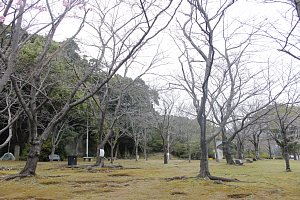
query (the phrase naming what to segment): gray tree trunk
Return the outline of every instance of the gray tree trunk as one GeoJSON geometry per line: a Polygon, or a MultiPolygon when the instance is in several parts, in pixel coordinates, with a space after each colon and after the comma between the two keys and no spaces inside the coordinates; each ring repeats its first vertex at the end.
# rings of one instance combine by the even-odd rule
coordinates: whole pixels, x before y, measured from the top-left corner
{"type": "Polygon", "coordinates": [[[226,163],[230,165],[234,165],[235,164],[233,160],[230,148],[230,143],[227,139],[225,135],[225,133],[223,130],[222,135],[222,140],[223,150],[224,156],[226,160],[226,163]]]}
{"type": "Polygon", "coordinates": [[[214,146],[215,156],[216,162],[219,162],[220,161],[217,149],[216,140],[214,136],[213,142],[214,146]]]}
{"type": "Polygon", "coordinates": [[[230,151],[230,145],[228,141],[224,141],[222,142],[223,144],[223,151],[227,164],[232,165],[236,164],[234,163],[232,155],[230,151]]]}
{"type": "Polygon", "coordinates": [[[35,175],[37,165],[38,161],[38,155],[40,155],[41,148],[42,144],[40,140],[36,139],[34,139],[32,143],[32,145],[30,151],[28,155],[26,164],[22,171],[20,173],[21,175],[26,176],[31,176],[35,175]]]}

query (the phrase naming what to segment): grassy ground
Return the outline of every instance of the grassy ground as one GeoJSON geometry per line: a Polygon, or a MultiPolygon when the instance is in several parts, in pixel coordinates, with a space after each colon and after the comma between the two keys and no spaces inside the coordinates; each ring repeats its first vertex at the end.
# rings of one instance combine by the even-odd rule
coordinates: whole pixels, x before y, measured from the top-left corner
{"type": "MultiPolygon", "coordinates": [[[[120,164],[126,168],[122,169],[95,169],[87,167],[88,163],[78,162],[81,168],[68,168],[66,162],[39,163],[36,177],[28,178],[20,180],[4,181],[0,181],[0,199],[111,199],[130,199],[192,199],[265,199],[300,199],[300,161],[291,161],[291,167],[294,172],[286,173],[284,170],[284,160],[264,160],[251,163],[247,163],[243,166],[228,166],[224,162],[218,163],[214,161],[210,161],[210,170],[213,175],[238,179],[242,182],[218,184],[213,181],[199,180],[191,177],[196,176],[199,169],[199,161],[192,161],[192,164],[182,160],[171,160],[169,165],[163,165],[161,160],[138,161],[130,160],[117,160],[114,164],[120,164]],[[176,177],[185,176],[190,178],[179,180],[169,180],[168,178],[176,177]]],[[[0,170],[0,176],[17,173],[24,165],[24,162],[0,161],[0,169],[4,167],[7,169],[0,170]]]]}

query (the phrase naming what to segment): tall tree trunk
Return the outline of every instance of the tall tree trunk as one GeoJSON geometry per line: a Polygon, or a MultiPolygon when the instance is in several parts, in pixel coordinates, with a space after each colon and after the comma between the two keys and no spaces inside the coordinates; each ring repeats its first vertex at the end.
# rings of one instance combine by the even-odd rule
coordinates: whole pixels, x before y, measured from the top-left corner
{"type": "Polygon", "coordinates": [[[201,134],[200,149],[201,147],[200,158],[200,171],[198,177],[203,178],[209,178],[211,176],[209,171],[208,162],[208,148],[207,141],[204,139],[203,138],[201,134]]]}
{"type": "Polygon", "coordinates": [[[290,161],[288,149],[288,144],[286,136],[286,133],[284,133],[283,136],[283,144],[282,142],[283,146],[282,144],[283,148],[282,149],[283,157],[285,161],[286,168],[286,172],[291,172],[290,161]]]}
{"type": "Polygon", "coordinates": [[[117,158],[119,150],[119,143],[118,141],[115,153],[114,160],[117,160],[117,158]]]}
{"type": "Polygon", "coordinates": [[[237,136],[237,153],[238,159],[244,159],[244,150],[243,141],[242,143],[239,133],[237,136]]]}
{"type": "Polygon", "coordinates": [[[255,157],[256,159],[260,159],[259,146],[258,142],[254,142],[255,152],[255,157]]]}
{"type": "Polygon", "coordinates": [[[147,151],[147,137],[146,132],[145,130],[144,144],[144,149],[143,147],[144,151],[144,158],[146,162],[148,160],[147,151]]]}
{"type": "Polygon", "coordinates": [[[188,141],[188,160],[190,164],[191,162],[191,150],[190,141],[188,141]]]}
{"type": "Polygon", "coordinates": [[[37,165],[38,161],[38,157],[40,154],[42,143],[39,139],[35,138],[32,143],[32,145],[30,149],[30,151],[27,158],[26,164],[22,171],[21,170],[20,175],[25,176],[30,176],[35,175],[37,165]]]}
{"type": "Polygon", "coordinates": [[[283,151],[283,156],[285,161],[286,171],[287,172],[291,172],[290,162],[289,159],[289,155],[287,146],[284,146],[283,151]]]}
{"type": "Polygon", "coordinates": [[[104,145],[105,144],[101,143],[97,146],[97,154],[96,161],[95,165],[99,167],[103,167],[104,165],[104,157],[100,157],[100,149],[104,149],[104,145]]]}
{"type": "Polygon", "coordinates": [[[115,145],[111,144],[111,148],[110,157],[110,163],[113,164],[114,160],[114,149],[115,145]]]}
{"type": "MultiPolygon", "coordinates": [[[[201,99],[201,104],[197,114],[197,120],[200,127],[200,169],[198,177],[201,178],[209,178],[210,180],[211,175],[209,171],[208,160],[208,145],[206,135],[206,118],[205,107],[207,99],[208,82],[204,83],[202,91],[203,91],[203,95],[201,99]]],[[[211,67],[212,66],[208,67],[207,65],[206,69],[206,73],[207,75],[209,70],[210,72],[211,67]]],[[[207,82],[209,77],[210,76],[205,75],[206,78],[207,76],[207,82]]]]}
{"type": "Polygon", "coordinates": [[[135,161],[138,161],[139,157],[138,150],[138,141],[136,141],[135,144],[135,161]]]}
{"type": "Polygon", "coordinates": [[[139,159],[138,149],[139,143],[138,133],[136,132],[135,131],[134,137],[135,147],[134,145],[135,149],[135,161],[138,161],[139,159]]]}
{"type": "Polygon", "coordinates": [[[168,158],[167,154],[168,150],[167,151],[168,148],[166,143],[164,139],[163,140],[163,151],[164,157],[163,161],[164,159],[164,164],[168,164],[168,158]]]}
{"type": "Polygon", "coordinates": [[[256,159],[260,159],[259,148],[259,135],[257,135],[256,138],[256,140],[254,140],[254,145],[255,157],[256,159]]]}
{"type": "Polygon", "coordinates": [[[219,162],[219,160],[220,162],[218,153],[217,148],[216,139],[214,136],[213,142],[214,146],[215,156],[216,162],[219,162]]]}
{"type": "Polygon", "coordinates": [[[223,130],[222,135],[222,139],[223,151],[227,164],[232,165],[234,165],[235,164],[232,157],[230,148],[230,144],[225,135],[225,133],[223,130]]]}
{"type": "Polygon", "coordinates": [[[164,164],[168,164],[168,159],[167,150],[167,146],[164,146],[163,150],[164,148],[164,164]]]}
{"type": "Polygon", "coordinates": [[[268,140],[268,147],[269,155],[269,159],[273,158],[272,157],[272,151],[270,143],[270,140],[268,138],[267,142],[268,140]]]}
{"type": "Polygon", "coordinates": [[[170,133],[168,129],[167,132],[167,159],[170,160],[170,133]]]}
{"type": "Polygon", "coordinates": [[[104,155],[103,157],[101,156],[100,155],[100,149],[104,149],[105,145],[109,139],[110,138],[114,135],[112,134],[114,134],[112,129],[110,129],[108,133],[107,133],[105,137],[100,143],[99,145],[98,143],[97,150],[97,156],[96,163],[95,165],[99,167],[103,167],[104,165],[104,155]]]}
{"type": "Polygon", "coordinates": [[[52,145],[50,157],[50,162],[54,161],[53,160],[53,159],[55,152],[56,146],[54,145],[52,145]]]}
{"type": "Polygon", "coordinates": [[[230,146],[228,141],[223,141],[223,151],[227,164],[232,165],[234,165],[235,164],[232,157],[230,150],[230,146]]]}

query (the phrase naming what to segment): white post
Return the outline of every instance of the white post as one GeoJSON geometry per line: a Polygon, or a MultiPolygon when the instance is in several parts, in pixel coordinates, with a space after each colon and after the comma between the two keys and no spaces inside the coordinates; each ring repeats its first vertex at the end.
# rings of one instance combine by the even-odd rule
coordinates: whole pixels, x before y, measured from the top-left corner
{"type": "Polygon", "coordinates": [[[170,133],[168,129],[167,134],[167,160],[170,160],[170,133]]]}
{"type": "Polygon", "coordinates": [[[88,155],[88,134],[89,130],[88,125],[88,117],[87,119],[87,126],[86,130],[87,128],[86,135],[86,157],[90,157],[88,155]]]}

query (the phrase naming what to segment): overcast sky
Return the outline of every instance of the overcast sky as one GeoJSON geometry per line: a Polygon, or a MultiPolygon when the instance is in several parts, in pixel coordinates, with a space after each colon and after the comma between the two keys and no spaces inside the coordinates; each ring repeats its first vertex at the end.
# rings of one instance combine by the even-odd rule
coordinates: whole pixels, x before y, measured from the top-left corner
{"type": "MultiPolygon", "coordinates": [[[[151,42],[140,54],[135,66],[129,71],[128,76],[135,78],[143,71],[142,64],[146,65],[153,59],[153,55],[159,50],[163,55],[164,59],[157,63],[153,69],[148,72],[150,73],[142,78],[153,86],[158,88],[166,86],[166,76],[173,75],[173,76],[180,75],[180,66],[178,62],[178,57],[180,54],[170,35],[180,35],[181,33],[177,25],[177,21],[180,23],[186,19],[181,13],[189,13],[189,5],[184,1],[171,26],[151,42]]],[[[290,23],[292,14],[289,6],[281,3],[270,3],[266,4],[256,0],[239,0],[226,13],[225,23],[231,24],[231,21],[238,20],[228,30],[228,32],[233,31],[240,23],[246,23],[240,28],[246,32],[252,28],[251,25],[264,24],[263,28],[270,27],[270,24],[275,24],[277,28],[283,31],[290,29],[290,23]]],[[[292,62],[290,57],[276,50],[280,47],[275,42],[265,37],[258,36],[253,43],[252,50],[254,50],[252,57],[246,58],[255,63],[255,67],[252,63],[252,69],[259,69],[266,66],[270,60],[274,67],[278,67],[279,73],[282,69],[282,65],[288,65],[292,62]],[[281,62],[280,66],[277,65],[281,62]]],[[[71,12],[69,17],[63,21],[62,27],[56,33],[55,39],[61,41],[71,36],[77,29],[80,21],[75,17],[83,15],[83,10],[78,7],[71,12]]],[[[44,1],[40,1],[40,3],[26,15],[27,24],[37,24],[31,27],[31,31],[35,30],[49,20],[49,15],[45,12],[40,12],[40,9],[45,7],[44,1]],[[32,17],[35,20],[31,21],[32,17]]],[[[84,43],[95,43],[100,42],[90,36],[94,34],[88,26],[85,26],[84,30],[79,34],[78,39],[84,43]]],[[[63,11],[63,0],[52,0],[55,5],[54,12],[57,15],[63,11]]],[[[81,45],[83,54],[94,56],[98,54],[93,48],[81,45]]],[[[119,12],[124,12],[124,16],[128,15],[130,9],[124,8],[119,12]]],[[[94,10],[90,10],[89,19],[93,18],[94,10]]],[[[240,30],[240,36],[235,39],[237,43],[243,36],[240,30]]],[[[27,0],[28,5],[37,0],[27,0]]],[[[217,33],[215,41],[221,41],[217,33]]],[[[223,43],[219,42],[215,45],[222,47],[223,43]]],[[[210,4],[219,1],[209,1],[210,4]]],[[[293,62],[296,68],[298,62],[293,62]]],[[[3,7],[0,7],[0,11],[3,12],[3,7]]],[[[102,2],[114,2],[106,0],[102,2]]],[[[6,21],[8,23],[9,17],[6,21]]]]}

